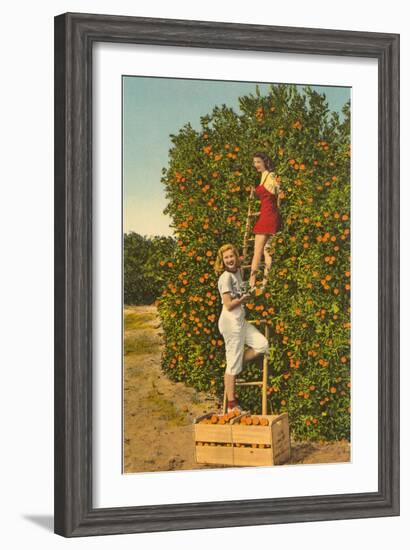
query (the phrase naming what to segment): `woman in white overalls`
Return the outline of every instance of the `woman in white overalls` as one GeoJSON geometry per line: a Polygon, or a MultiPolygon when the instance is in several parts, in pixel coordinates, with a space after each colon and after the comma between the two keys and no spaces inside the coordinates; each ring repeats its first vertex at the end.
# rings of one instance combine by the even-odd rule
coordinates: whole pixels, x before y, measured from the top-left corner
{"type": "Polygon", "coordinates": [[[240,269],[240,258],[237,250],[232,244],[225,244],[219,249],[214,266],[216,273],[221,273],[218,280],[218,288],[222,302],[222,310],[218,322],[218,328],[224,339],[226,355],[225,386],[228,402],[228,412],[236,408],[242,410],[235,397],[235,382],[236,376],[242,369],[244,364],[253,359],[268,352],[269,343],[265,336],[246,320],[244,304],[250,299],[250,295],[243,290],[243,282],[240,269]],[[244,351],[245,344],[250,348],[244,351]]]}

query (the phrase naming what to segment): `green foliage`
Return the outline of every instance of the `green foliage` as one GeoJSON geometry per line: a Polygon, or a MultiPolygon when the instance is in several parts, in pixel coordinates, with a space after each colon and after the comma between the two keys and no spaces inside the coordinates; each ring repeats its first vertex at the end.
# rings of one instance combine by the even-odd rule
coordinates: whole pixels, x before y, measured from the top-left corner
{"type": "MultiPolygon", "coordinates": [[[[173,145],[169,153],[169,164],[162,177],[168,202],[165,212],[172,217],[177,243],[174,259],[162,265],[167,284],[158,302],[165,333],[166,346],[163,356],[163,368],[173,380],[181,380],[201,390],[212,390],[221,395],[223,391],[224,347],[217,325],[221,307],[213,266],[217,250],[223,243],[232,242],[240,249],[246,218],[249,192],[260,176],[252,165],[253,153],[262,150],[270,155],[282,183],[281,206],[282,227],[272,243],[273,265],[265,292],[248,305],[248,318],[267,320],[271,328],[269,391],[269,406],[272,413],[289,412],[292,432],[298,437],[312,439],[331,439],[350,438],[350,118],[350,103],[344,106],[345,119],[341,121],[336,113],[330,113],[324,96],[307,87],[301,95],[293,85],[272,86],[266,96],[258,94],[239,97],[240,114],[224,105],[214,108],[211,114],[201,118],[202,129],[198,133],[188,124],[171,137],[173,145]]],[[[242,404],[254,412],[260,412],[260,390],[251,387],[238,389],[242,404]]],[[[250,380],[260,379],[260,364],[247,365],[240,376],[250,380]]]]}
{"type": "Polygon", "coordinates": [[[149,304],[153,303],[163,290],[165,284],[163,271],[159,268],[159,261],[172,257],[175,247],[175,240],[171,237],[156,236],[152,237],[142,236],[134,232],[130,232],[124,235],[124,303],[128,305],[136,305],[149,304]]]}

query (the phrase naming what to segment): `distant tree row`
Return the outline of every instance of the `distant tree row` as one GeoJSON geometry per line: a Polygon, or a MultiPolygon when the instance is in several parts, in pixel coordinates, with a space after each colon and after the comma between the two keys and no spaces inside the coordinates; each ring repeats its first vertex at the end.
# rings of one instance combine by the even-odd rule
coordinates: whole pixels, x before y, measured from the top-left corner
{"type": "Polygon", "coordinates": [[[176,242],[174,238],[162,236],[147,237],[132,231],[124,234],[124,303],[128,305],[133,305],[152,304],[164,289],[166,276],[163,270],[159,268],[159,263],[162,262],[170,261],[175,250],[176,242]]]}

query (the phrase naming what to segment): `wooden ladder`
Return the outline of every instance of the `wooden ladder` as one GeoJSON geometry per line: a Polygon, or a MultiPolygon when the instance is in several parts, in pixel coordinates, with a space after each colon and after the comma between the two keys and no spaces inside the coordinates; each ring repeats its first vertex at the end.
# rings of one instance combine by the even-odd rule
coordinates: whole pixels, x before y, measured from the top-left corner
{"type": "MultiPolygon", "coordinates": [[[[252,186],[249,197],[247,217],[243,239],[243,246],[242,250],[243,264],[241,268],[243,276],[243,270],[252,268],[248,259],[249,251],[249,243],[255,240],[250,236],[252,221],[260,212],[252,212],[253,200],[255,191],[253,186],[252,186]]],[[[265,353],[263,359],[262,380],[256,381],[248,381],[238,378],[236,380],[236,386],[261,386],[261,407],[263,416],[267,414],[267,389],[269,360],[265,353]]],[[[270,343],[270,326],[266,320],[250,320],[249,323],[265,324],[265,336],[270,343]]],[[[223,413],[227,412],[227,396],[225,388],[223,400],[223,413]]]]}

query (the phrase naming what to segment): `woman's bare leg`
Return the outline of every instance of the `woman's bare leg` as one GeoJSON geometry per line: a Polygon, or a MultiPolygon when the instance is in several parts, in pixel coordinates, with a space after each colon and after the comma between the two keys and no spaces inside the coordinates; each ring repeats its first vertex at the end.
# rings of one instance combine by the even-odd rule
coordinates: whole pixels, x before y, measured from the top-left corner
{"type": "Polygon", "coordinates": [[[228,401],[231,401],[235,399],[235,383],[236,375],[231,375],[227,373],[225,373],[224,380],[227,397],[228,401]]]}
{"type": "MultiPolygon", "coordinates": [[[[235,389],[236,375],[232,375],[225,373],[224,377],[224,381],[227,398],[228,401],[232,401],[235,400],[235,389]]],[[[256,358],[261,356],[261,354],[252,348],[248,348],[244,351],[243,358],[243,363],[244,365],[250,361],[256,358]]]]}
{"type": "Polygon", "coordinates": [[[264,276],[262,286],[265,286],[267,281],[268,274],[272,266],[272,256],[268,251],[267,249],[269,245],[270,237],[268,237],[263,250],[265,266],[264,271],[264,276]]]}
{"type": "Polygon", "coordinates": [[[255,286],[256,279],[256,275],[262,256],[264,249],[264,247],[268,237],[268,235],[262,234],[255,234],[255,238],[254,251],[253,257],[251,265],[251,272],[249,282],[251,288],[255,286]]]}

